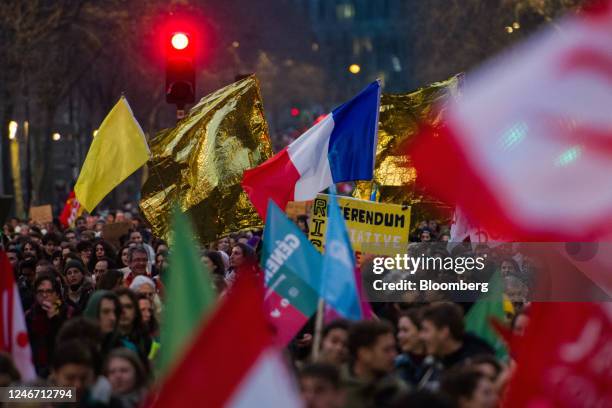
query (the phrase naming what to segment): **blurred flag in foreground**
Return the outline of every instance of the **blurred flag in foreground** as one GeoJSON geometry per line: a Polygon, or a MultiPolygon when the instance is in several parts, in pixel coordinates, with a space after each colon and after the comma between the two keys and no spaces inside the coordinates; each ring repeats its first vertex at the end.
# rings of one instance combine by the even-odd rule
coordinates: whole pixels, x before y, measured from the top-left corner
{"type": "Polygon", "coordinates": [[[36,379],[36,375],[34,367],[32,363],[32,355],[23,311],[19,293],[14,277],[11,265],[5,253],[0,250],[0,350],[10,354],[24,381],[32,381],[36,379]]]}
{"type": "Polygon", "coordinates": [[[349,239],[345,223],[339,208],[335,192],[335,186],[332,186],[327,212],[328,224],[326,232],[325,249],[323,260],[323,274],[321,296],[337,313],[348,319],[358,320],[362,318],[361,304],[355,277],[355,257],[349,239]]]}
{"type": "Polygon", "coordinates": [[[160,349],[157,361],[157,368],[162,376],[182,357],[190,340],[204,322],[209,310],[214,305],[215,295],[214,288],[209,273],[200,259],[198,251],[193,238],[193,232],[187,217],[177,209],[174,211],[172,250],[170,256],[170,269],[164,276],[164,282],[166,293],[166,302],[163,312],[161,331],[161,341],[163,345],[160,349]]]}
{"type": "Polygon", "coordinates": [[[66,228],[73,227],[77,218],[80,216],[83,210],[79,202],[76,198],[74,191],[71,191],[67,199],[64,207],[60,215],[59,219],[63,227],[66,228]]]}
{"type": "Polygon", "coordinates": [[[508,351],[501,338],[497,333],[491,321],[494,320],[500,323],[505,321],[503,283],[498,272],[495,272],[490,279],[489,284],[488,292],[481,297],[478,301],[474,303],[465,316],[465,327],[466,331],[478,336],[487,342],[495,351],[496,357],[503,359],[508,356],[508,351]]]}
{"type": "Polygon", "coordinates": [[[276,339],[277,344],[284,346],[293,338],[316,311],[319,297],[319,288],[321,284],[321,269],[322,261],[320,253],[315,249],[301,230],[270,200],[263,241],[262,266],[265,272],[265,285],[266,289],[265,302],[270,319],[277,332],[276,339]]]}
{"type": "Polygon", "coordinates": [[[516,407],[612,407],[612,303],[566,303],[533,303],[529,315],[530,319],[524,337],[514,340],[513,350],[516,354],[517,369],[510,381],[503,406],[516,407]]]}
{"type": "Polygon", "coordinates": [[[289,201],[304,201],[314,199],[318,193],[335,183],[358,180],[371,180],[373,176],[377,134],[380,97],[380,84],[376,80],[351,100],[340,106],[308,130],[286,148],[259,166],[244,172],[242,186],[261,217],[265,219],[269,199],[272,199],[283,211],[289,201]]]}
{"type": "Polygon", "coordinates": [[[280,351],[272,346],[273,334],[264,313],[261,289],[252,275],[244,274],[238,278],[230,292],[186,349],[183,359],[177,363],[163,384],[154,403],[154,407],[172,408],[188,407],[297,407],[302,405],[291,375],[284,363],[280,351]]]}
{"type": "Polygon", "coordinates": [[[88,212],[92,212],[102,199],[129,176],[146,163],[150,154],[144,133],[136,120],[126,99],[122,96],[106,117],[100,126],[87,154],[74,189],[77,198],[80,203],[88,212]]]}
{"type": "Polygon", "coordinates": [[[486,230],[516,240],[568,241],[597,239],[612,233],[612,191],[609,187],[609,176],[612,172],[612,116],[609,108],[612,104],[612,7],[606,1],[606,7],[562,19],[555,28],[549,27],[518,47],[494,60],[472,75],[467,75],[459,97],[447,107],[441,126],[422,129],[414,144],[407,152],[412,157],[420,180],[440,198],[451,204],[457,204],[486,230]]]}

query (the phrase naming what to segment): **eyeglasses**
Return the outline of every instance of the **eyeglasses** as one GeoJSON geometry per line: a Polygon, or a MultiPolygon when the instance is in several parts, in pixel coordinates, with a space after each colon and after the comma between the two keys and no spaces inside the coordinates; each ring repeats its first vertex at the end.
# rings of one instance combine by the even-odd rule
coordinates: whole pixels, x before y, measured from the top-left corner
{"type": "Polygon", "coordinates": [[[54,294],[55,292],[55,290],[53,289],[39,289],[36,291],[37,295],[54,294]]]}

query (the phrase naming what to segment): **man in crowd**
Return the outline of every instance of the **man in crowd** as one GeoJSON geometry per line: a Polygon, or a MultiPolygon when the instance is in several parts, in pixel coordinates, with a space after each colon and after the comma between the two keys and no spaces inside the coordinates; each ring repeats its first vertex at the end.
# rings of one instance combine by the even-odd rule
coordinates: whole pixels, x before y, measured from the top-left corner
{"type": "Polygon", "coordinates": [[[343,406],[344,402],[344,393],[341,387],[339,370],[334,366],[324,363],[314,363],[304,367],[299,373],[299,382],[302,396],[304,400],[306,408],[339,408],[343,406]]]}
{"type": "Polygon", "coordinates": [[[423,377],[423,382],[431,389],[437,389],[441,372],[453,366],[463,363],[470,358],[482,354],[493,354],[493,350],[486,342],[475,336],[465,333],[463,311],[457,304],[446,302],[429,305],[423,309],[421,325],[420,336],[425,345],[426,351],[430,357],[429,362],[430,367],[423,377]]]}
{"type": "Polygon", "coordinates": [[[354,407],[375,407],[388,406],[403,393],[407,391],[407,385],[393,374],[394,362],[397,352],[393,326],[386,322],[370,320],[357,322],[349,329],[348,346],[351,362],[344,379],[344,384],[347,394],[347,406],[354,407]]]}

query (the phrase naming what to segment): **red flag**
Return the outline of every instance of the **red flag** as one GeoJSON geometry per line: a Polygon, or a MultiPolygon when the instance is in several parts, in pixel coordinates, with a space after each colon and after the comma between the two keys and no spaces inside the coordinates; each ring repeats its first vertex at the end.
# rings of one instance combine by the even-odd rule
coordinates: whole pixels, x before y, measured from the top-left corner
{"type": "Polygon", "coordinates": [[[181,361],[176,364],[162,385],[153,406],[166,408],[191,407],[276,406],[291,407],[301,405],[291,382],[291,376],[285,367],[278,350],[273,348],[273,334],[264,313],[263,293],[255,278],[246,274],[241,274],[222,303],[201,329],[181,361]]]}
{"type": "Polygon", "coordinates": [[[568,16],[497,59],[465,78],[460,96],[446,106],[443,117],[444,125],[434,129],[423,129],[409,153],[417,170],[419,180],[440,198],[461,208],[486,231],[516,240],[543,241],[591,241],[612,234],[612,195],[609,188],[609,175],[612,171],[612,119],[608,107],[612,105],[612,8],[608,7],[598,13],[568,16]]]}
{"type": "Polygon", "coordinates": [[[3,251],[0,251],[0,351],[6,351],[11,355],[17,368],[20,372],[23,380],[26,381],[34,380],[36,376],[32,360],[31,350],[22,307],[18,289],[14,279],[12,268],[7,256],[3,251]]]}
{"type": "Polygon", "coordinates": [[[612,407],[612,303],[534,303],[530,313],[530,321],[524,337],[516,342],[517,350],[517,369],[510,382],[503,406],[512,407],[612,407]]]}
{"type": "Polygon", "coordinates": [[[81,206],[79,202],[76,198],[74,190],[73,192],[72,190],[67,199],[59,219],[64,228],[73,227],[77,217],[81,215],[82,211],[81,206]]]}

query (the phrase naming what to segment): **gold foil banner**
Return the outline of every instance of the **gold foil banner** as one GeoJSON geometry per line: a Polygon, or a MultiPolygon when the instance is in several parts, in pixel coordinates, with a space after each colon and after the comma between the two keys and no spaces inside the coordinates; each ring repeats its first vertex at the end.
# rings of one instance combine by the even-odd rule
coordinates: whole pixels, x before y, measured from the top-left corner
{"type": "Polygon", "coordinates": [[[271,157],[272,153],[267,124],[265,120],[258,82],[254,75],[240,81],[225,87],[203,98],[175,128],[161,131],[150,142],[152,157],[148,164],[149,176],[142,188],[141,208],[156,235],[168,238],[171,211],[174,202],[191,217],[195,231],[201,243],[207,243],[231,232],[264,226],[240,185],[244,170],[258,165],[271,157]]]}
{"type": "MultiPolygon", "coordinates": [[[[447,80],[435,83],[411,93],[401,94],[382,94],[380,107],[378,141],[376,155],[376,161],[373,180],[378,189],[377,198],[382,202],[417,206],[413,208],[413,219],[418,219],[420,204],[437,205],[441,203],[428,202],[426,198],[415,189],[416,169],[410,165],[410,156],[398,152],[398,148],[415,135],[419,124],[424,122],[434,124],[440,123],[441,117],[440,110],[434,110],[433,105],[444,107],[444,100],[450,94],[457,94],[459,82],[459,74],[447,80]]],[[[372,192],[373,183],[369,181],[361,181],[357,183],[352,197],[369,200],[372,192]]],[[[437,160],[434,156],[430,160],[437,160]]]]}

